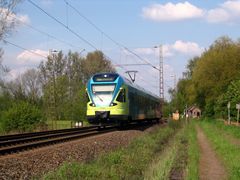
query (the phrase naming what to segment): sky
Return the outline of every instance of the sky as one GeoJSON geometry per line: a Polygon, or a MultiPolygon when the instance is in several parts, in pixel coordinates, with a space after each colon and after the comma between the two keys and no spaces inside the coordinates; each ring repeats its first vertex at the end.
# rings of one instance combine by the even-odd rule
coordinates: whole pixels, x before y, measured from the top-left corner
{"type": "Polygon", "coordinates": [[[112,62],[120,75],[127,76],[126,71],[131,70],[137,70],[136,83],[155,94],[159,95],[159,72],[151,66],[147,65],[129,66],[125,64],[145,64],[147,62],[159,68],[159,48],[153,48],[162,45],[164,80],[164,96],[169,99],[167,92],[169,88],[174,88],[174,79],[178,79],[182,78],[182,74],[186,69],[187,62],[192,58],[196,56],[200,56],[218,38],[222,36],[227,36],[236,41],[240,36],[240,0],[230,0],[226,1],[222,0],[201,1],[197,0],[181,1],[174,0],[170,1],[161,0],[157,1],[141,0],[122,0],[120,1],[108,0],[25,0],[17,7],[16,13],[10,15],[9,20],[14,19],[18,21],[18,25],[9,37],[6,38],[7,43],[0,43],[0,46],[4,49],[3,64],[11,69],[11,78],[14,78],[29,68],[36,68],[41,61],[45,61],[47,56],[51,50],[62,51],[67,54],[68,50],[81,52],[81,56],[86,56],[87,53],[96,50],[101,50],[112,62]],[[41,10],[35,6],[41,7],[41,10]]]}

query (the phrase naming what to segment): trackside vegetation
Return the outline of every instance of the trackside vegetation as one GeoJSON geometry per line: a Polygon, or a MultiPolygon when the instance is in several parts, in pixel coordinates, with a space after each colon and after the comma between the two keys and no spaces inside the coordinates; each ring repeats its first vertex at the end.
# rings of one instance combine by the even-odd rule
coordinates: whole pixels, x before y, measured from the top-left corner
{"type": "Polygon", "coordinates": [[[202,114],[207,117],[223,118],[227,118],[227,105],[229,101],[231,104],[231,115],[235,120],[236,114],[236,103],[239,103],[240,93],[240,79],[239,81],[240,73],[240,58],[239,54],[240,48],[240,40],[234,41],[228,37],[224,36],[219,38],[207,49],[198,57],[195,57],[189,60],[186,71],[183,74],[183,78],[178,81],[177,88],[168,90],[171,95],[171,101],[170,106],[174,112],[174,110],[178,110],[182,113],[187,106],[196,105],[200,107],[203,113],[202,114]]]}
{"type": "MultiPolygon", "coordinates": [[[[33,126],[31,121],[28,117],[23,121],[27,127],[23,127],[23,123],[18,123],[10,125],[13,121],[8,118],[2,114],[9,114],[12,109],[16,104],[23,103],[38,109],[41,117],[42,117],[41,122],[45,123],[44,127],[49,129],[66,128],[66,126],[58,125],[65,121],[69,121],[69,124],[81,121],[86,121],[86,107],[87,99],[85,90],[87,81],[93,74],[103,72],[115,72],[115,70],[112,66],[111,62],[107,59],[101,51],[89,52],[86,57],[82,57],[78,52],[70,52],[66,55],[60,51],[56,53],[48,56],[47,61],[41,62],[37,69],[30,69],[25,72],[15,79],[9,80],[6,79],[7,71],[4,75],[0,72],[0,133],[18,132],[41,130],[41,127],[35,126],[37,123],[33,126]]],[[[21,116],[16,116],[15,119],[23,118],[25,112],[27,117],[30,115],[27,111],[23,111],[21,116]]]]}
{"type": "MultiPolygon", "coordinates": [[[[179,132],[182,127],[180,123],[170,123],[170,125],[166,127],[159,128],[153,133],[142,136],[134,141],[126,148],[121,148],[116,151],[103,155],[96,159],[90,162],[86,163],[66,163],[60,167],[57,171],[50,173],[44,176],[44,179],[142,179],[145,175],[145,171],[152,162],[155,156],[156,157],[165,149],[168,144],[172,142],[175,135],[181,136],[179,132]]],[[[163,166],[166,167],[166,173],[171,171],[167,164],[167,160],[163,166]]]]}
{"type": "Polygon", "coordinates": [[[196,179],[199,177],[198,170],[199,152],[196,138],[195,123],[186,124],[181,122],[173,122],[171,121],[167,127],[158,128],[156,131],[140,137],[135,140],[126,148],[121,148],[113,152],[101,156],[89,162],[84,163],[74,162],[65,162],[60,168],[53,172],[50,172],[44,176],[44,179],[166,179],[179,177],[189,179],[196,179]]]}
{"type": "Polygon", "coordinates": [[[229,179],[239,179],[240,177],[240,152],[239,154],[240,148],[240,142],[239,127],[229,126],[223,125],[225,124],[221,121],[217,121],[210,119],[205,119],[199,123],[200,126],[203,130],[207,137],[210,141],[219,158],[221,159],[228,173],[229,179]]]}

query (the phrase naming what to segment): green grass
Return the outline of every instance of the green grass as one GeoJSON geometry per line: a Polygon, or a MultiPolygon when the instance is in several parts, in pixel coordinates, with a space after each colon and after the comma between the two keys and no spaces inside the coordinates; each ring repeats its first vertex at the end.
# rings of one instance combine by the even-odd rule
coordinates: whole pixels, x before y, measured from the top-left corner
{"type": "Polygon", "coordinates": [[[181,166],[179,160],[182,156],[182,153],[180,153],[182,149],[182,145],[181,147],[182,142],[186,142],[186,138],[184,128],[177,132],[175,135],[165,147],[163,151],[159,153],[156,158],[155,157],[152,163],[146,170],[144,179],[148,180],[152,180],[157,179],[155,180],[164,179],[169,179],[169,175],[173,167],[177,169],[177,168],[181,170],[183,168],[185,169],[185,167],[180,167],[181,166]]]}
{"type": "Polygon", "coordinates": [[[200,153],[197,139],[197,135],[195,127],[195,121],[193,120],[191,120],[187,126],[186,131],[186,132],[188,139],[188,149],[187,154],[188,152],[188,161],[186,171],[186,179],[188,180],[199,179],[199,161],[200,153]]]}
{"type": "MultiPolygon", "coordinates": [[[[47,123],[48,129],[52,129],[52,124],[54,124],[54,129],[63,129],[70,128],[74,127],[75,124],[76,123],[70,120],[58,120],[53,122],[50,120],[48,120],[47,123]]],[[[89,124],[87,120],[86,119],[83,123],[84,126],[88,126],[89,124]]]]}
{"type": "Polygon", "coordinates": [[[44,179],[143,179],[145,171],[152,162],[155,157],[166,148],[169,140],[174,137],[174,135],[179,127],[179,125],[175,124],[170,124],[168,127],[160,128],[154,133],[152,133],[142,136],[133,141],[127,148],[121,148],[118,150],[101,156],[95,160],[88,163],[66,163],[59,168],[59,169],[44,176],[44,179]]]}
{"type": "Polygon", "coordinates": [[[225,167],[226,168],[228,173],[229,179],[240,179],[240,146],[233,143],[229,140],[229,135],[235,138],[240,136],[237,133],[237,129],[239,134],[240,130],[239,127],[225,126],[222,124],[218,122],[214,121],[205,120],[201,122],[200,121],[200,125],[210,141],[213,146],[214,149],[223,162],[225,167]],[[228,136],[225,136],[227,132],[228,136]]]}
{"type": "MultiPolygon", "coordinates": [[[[49,129],[52,129],[53,124],[54,125],[54,129],[62,129],[71,128],[71,123],[71,121],[69,120],[61,120],[53,121],[53,122],[50,120],[48,120],[47,123],[49,129]]],[[[73,125],[72,123],[73,126],[74,124],[72,121],[73,125]]]]}

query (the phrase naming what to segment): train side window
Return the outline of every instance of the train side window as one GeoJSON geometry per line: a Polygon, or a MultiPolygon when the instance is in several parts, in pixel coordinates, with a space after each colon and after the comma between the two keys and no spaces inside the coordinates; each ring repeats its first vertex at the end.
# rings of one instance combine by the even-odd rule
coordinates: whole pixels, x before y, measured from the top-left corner
{"type": "Polygon", "coordinates": [[[119,102],[126,102],[126,96],[125,89],[121,89],[116,100],[119,102]]]}

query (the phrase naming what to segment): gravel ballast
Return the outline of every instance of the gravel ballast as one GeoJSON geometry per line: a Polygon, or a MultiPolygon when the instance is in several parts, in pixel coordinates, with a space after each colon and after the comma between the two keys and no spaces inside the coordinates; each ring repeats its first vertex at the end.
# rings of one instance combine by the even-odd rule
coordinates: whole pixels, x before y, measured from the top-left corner
{"type": "Polygon", "coordinates": [[[150,131],[155,128],[151,127],[144,131],[140,130],[131,130],[119,131],[111,132],[93,137],[90,137],[64,143],[36,149],[29,151],[23,152],[18,154],[8,155],[0,157],[0,179],[29,179],[32,177],[39,177],[44,174],[55,169],[60,166],[64,162],[69,162],[73,161],[84,162],[88,161],[94,158],[100,154],[108,152],[115,149],[119,147],[125,147],[135,138],[143,134],[150,131]]]}

